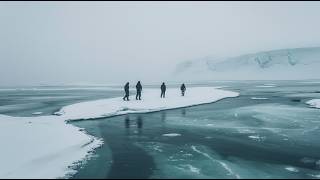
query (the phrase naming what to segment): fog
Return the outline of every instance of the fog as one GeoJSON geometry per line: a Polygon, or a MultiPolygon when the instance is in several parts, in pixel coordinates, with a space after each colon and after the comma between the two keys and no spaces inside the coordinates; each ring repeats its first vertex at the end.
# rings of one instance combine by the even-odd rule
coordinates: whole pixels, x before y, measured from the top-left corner
{"type": "Polygon", "coordinates": [[[140,79],[144,84],[170,81],[171,74],[177,63],[187,60],[208,56],[230,56],[259,51],[286,48],[320,46],[320,2],[314,2],[0,2],[0,86],[31,85],[93,84],[122,84],[127,81],[134,82],[140,79]]]}

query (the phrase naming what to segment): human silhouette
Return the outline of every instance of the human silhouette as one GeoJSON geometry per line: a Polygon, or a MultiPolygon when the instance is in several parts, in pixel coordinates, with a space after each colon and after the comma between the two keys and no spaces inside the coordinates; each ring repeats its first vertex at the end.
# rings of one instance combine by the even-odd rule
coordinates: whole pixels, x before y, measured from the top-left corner
{"type": "Polygon", "coordinates": [[[163,82],[161,86],[161,98],[165,98],[165,96],[166,86],[164,82],[163,82]]]}
{"type": "Polygon", "coordinates": [[[182,96],[184,96],[186,89],[185,84],[183,83],[180,88],[181,90],[182,96]]]}
{"type": "Polygon", "coordinates": [[[136,100],[139,100],[137,99],[141,100],[141,96],[142,86],[139,80],[138,83],[136,85],[136,100]]]}
{"type": "Polygon", "coordinates": [[[129,82],[127,82],[124,87],[125,92],[125,96],[123,98],[124,102],[125,100],[129,101],[129,82]]]}

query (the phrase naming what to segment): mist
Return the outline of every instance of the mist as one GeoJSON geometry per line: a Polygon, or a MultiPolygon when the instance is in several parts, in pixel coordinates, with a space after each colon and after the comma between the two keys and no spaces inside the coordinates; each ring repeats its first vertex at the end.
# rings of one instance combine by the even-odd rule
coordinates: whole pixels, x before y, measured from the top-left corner
{"type": "Polygon", "coordinates": [[[0,86],[32,85],[87,84],[122,84],[128,81],[133,82],[140,80],[145,84],[169,81],[176,64],[186,60],[208,56],[231,56],[260,51],[287,48],[307,47],[320,45],[320,26],[318,22],[320,17],[320,2],[315,2],[0,2],[0,86]]]}

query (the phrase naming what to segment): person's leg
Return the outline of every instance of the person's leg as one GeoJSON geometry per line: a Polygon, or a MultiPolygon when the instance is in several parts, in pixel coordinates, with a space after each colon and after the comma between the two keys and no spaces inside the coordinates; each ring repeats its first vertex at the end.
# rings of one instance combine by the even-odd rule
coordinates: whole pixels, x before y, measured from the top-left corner
{"type": "Polygon", "coordinates": [[[129,101],[129,93],[127,91],[126,96],[127,101],[129,101]]]}
{"type": "Polygon", "coordinates": [[[138,100],[138,98],[139,92],[137,92],[136,96],[136,100],[138,100]]]}
{"type": "Polygon", "coordinates": [[[139,93],[139,100],[141,100],[141,90],[139,93]]]}
{"type": "Polygon", "coordinates": [[[165,97],[165,92],[164,90],[163,97],[164,99],[165,97]]]}
{"type": "Polygon", "coordinates": [[[163,95],[163,91],[161,91],[161,97],[160,95],[161,99],[163,95]]]}

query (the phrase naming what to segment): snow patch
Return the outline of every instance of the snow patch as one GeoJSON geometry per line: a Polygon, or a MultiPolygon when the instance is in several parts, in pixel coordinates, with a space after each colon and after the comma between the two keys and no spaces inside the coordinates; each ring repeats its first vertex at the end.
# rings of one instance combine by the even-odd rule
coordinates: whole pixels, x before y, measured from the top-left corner
{"type": "Polygon", "coordinates": [[[277,86],[269,85],[260,85],[255,87],[264,88],[270,88],[275,87],[277,86]]]}
{"type": "Polygon", "coordinates": [[[320,108],[320,99],[314,99],[307,101],[306,104],[310,105],[310,107],[316,108],[320,108]]]}
{"type": "Polygon", "coordinates": [[[298,172],[300,171],[296,168],[292,167],[286,167],[285,169],[292,172],[298,172]]]}
{"type": "Polygon", "coordinates": [[[269,98],[259,97],[252,97],[249,99],[256,100],[267,100],[269,98]]]}
{"type": "Polygon", "coordinates": [[[258,135],[251,135],[247,137],[249,137],[249,138],[257,141],[261,141],[265,140],[265,137],[262,137],[258,135]]]}
{"type": "Polygon", "coordinates": [[[181,134],[175,133],[167,133],[169,134],[164,134],[161,136],[172,137],[181,136],[181,134]]]}
{"type": "Polygon", "coordinates": [[[41,112],[36,112],[32,113],[32,115],[41,115],[43,113],[41,112]]]}

